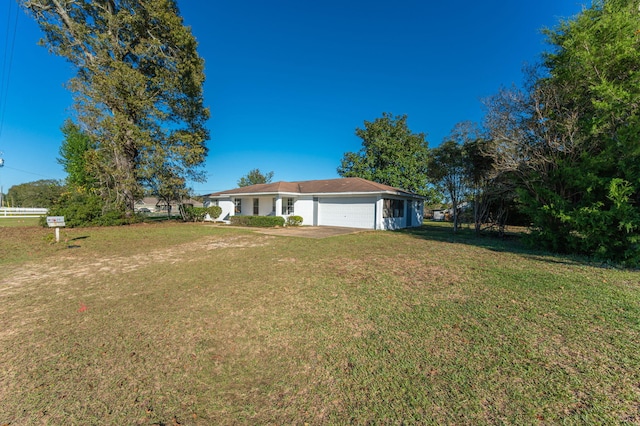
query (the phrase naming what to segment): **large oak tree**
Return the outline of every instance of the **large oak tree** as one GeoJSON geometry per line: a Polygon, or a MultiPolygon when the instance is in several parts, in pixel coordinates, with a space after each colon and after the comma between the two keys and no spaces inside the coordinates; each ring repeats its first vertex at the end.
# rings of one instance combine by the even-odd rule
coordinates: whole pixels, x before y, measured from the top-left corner
{"type": "Polygon", "coordinates": [[[429,160],[429,152],[428,143],[423,133],[414,133],[408,128],[406,115],[394,116],[389,113],[383,113],[383,116],[372,121],[364,121],[364,128],[356,128],[356,135],[362,139],[362,149],[358,152],[346,152],[341,160],[341,164],[337,169],[338,174],[343,177],[358,177],[399,188],[408,191],[427,196],[433,195],[428,180],[426,171],[429,160]]]}
{"type": "Polygon", "coordinates": [[[95,151],[92,157],[103,195],[129,211],[133,210],[134,202],[145,186],[156,186],[158,176],[171,176],[173,184],[183,185],[186,179],[199,180],[203,177],[201,168],[207,153],[206,142],[209,137],[205,124],[210,114],[203,102],[204,63],[197,52],[197,43],[189,28],[184,25],[175,0],[22,0],[22,4],[35,19],[44,32],[44,43],[51,52],[64,57],[73,64],[77,72],[69,85],[74,94],[78,120],[83,130],[92,140],[95,151]]]}

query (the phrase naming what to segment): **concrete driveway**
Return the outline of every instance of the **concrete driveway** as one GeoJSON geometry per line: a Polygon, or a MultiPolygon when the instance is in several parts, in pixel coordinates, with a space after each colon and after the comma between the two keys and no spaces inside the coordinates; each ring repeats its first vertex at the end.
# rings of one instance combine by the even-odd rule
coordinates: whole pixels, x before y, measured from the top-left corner
{"type": "Polygon", "coordinates": [[[250,228],[253,230],[262,234],[278,236],[289,236],[296,237],[320,239],[329,237],[370,231],[366,229],[339,227],[334,227],[324,226],[320,227],[310,226],[301,226],[299,227],[271,228],[250,228]]]}

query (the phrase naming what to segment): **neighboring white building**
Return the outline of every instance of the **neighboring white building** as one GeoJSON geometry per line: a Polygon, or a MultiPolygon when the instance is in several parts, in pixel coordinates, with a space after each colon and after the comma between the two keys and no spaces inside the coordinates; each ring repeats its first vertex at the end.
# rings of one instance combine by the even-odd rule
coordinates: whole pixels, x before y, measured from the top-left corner
{"type": "Polygon", "coordinates": [[[294,215],[303,217],[303,225],[348,227],[383,230],[390,230],[421,226],[423,221],[423,211],[424,197],[400,189],[359,178],[344,178],[338,179],[295,182],[280,182],[255,185],[204,195],[204,206],[219,205],[222,209],[221,220],[229,220],[229,216],[240,215],[281,216],[286,217],[294,215]]]}
{"type": "MultiPolygon", "coordinates": [[[[160,200],[156,197],[144,197],[144,198],[135,202],[135,208],[134,206],[136,212],[165,212],[168,210],[168,206],[165,202],[160,200]]],[[[184,204],[190,204],[196,207],[203,207],[203,203],[197,201],[192,199],[188,199],[183,201],[184,204]]],[[[172,211],[177,214],[178,212],[178,204],[172,201],[171,206],[172,211]]]]}

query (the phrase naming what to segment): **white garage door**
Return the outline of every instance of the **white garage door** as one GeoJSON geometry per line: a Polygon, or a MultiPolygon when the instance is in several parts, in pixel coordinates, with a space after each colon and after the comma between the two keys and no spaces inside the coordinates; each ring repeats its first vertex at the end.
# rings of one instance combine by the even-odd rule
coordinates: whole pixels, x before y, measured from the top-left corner
{"type": "Polygon", "coordinates": [[[336,226],[373,229],[375,224],[375,198],[320,198],[318,204],[318,224],[325,226],[336,226]]]}

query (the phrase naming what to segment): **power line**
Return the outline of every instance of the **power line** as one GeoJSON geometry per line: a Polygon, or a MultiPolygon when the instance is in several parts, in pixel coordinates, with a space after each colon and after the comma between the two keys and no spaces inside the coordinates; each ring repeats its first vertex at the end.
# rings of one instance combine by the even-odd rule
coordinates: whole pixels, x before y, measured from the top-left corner
{"type": "Polygon", "coordinates": [[[7,102],[12,65],[13,59],[13,55],[17,30],[19,11],[16,5],[13,29],[13,34],[10,38],[11,21],[12,15],[12,7],[13,1],[8,1],[7,27],[5,39],[5,47],[2,71],[0,79],[0,139],[1,141],[7,102]],[[7,54],[8,56],[8,63],[7,60],[7,54]],[[11,43],[9,41],[11,37],[11,43]],[[9,43],[11,44],[9,49],[9,43]]]}
{"type": "Polygon", "coordinates": [[[5,165],[4,168],[28,174],[43,177],[52,180],[58,180],[60,179],[56,179],[49,176],[44,175],[37,173],[27,171],[11,167],[5,165]]]}

